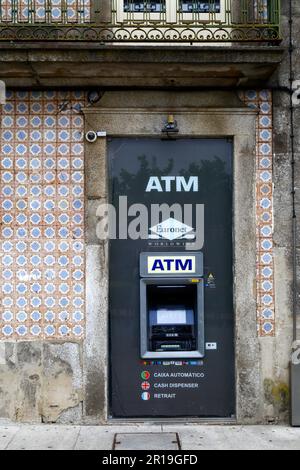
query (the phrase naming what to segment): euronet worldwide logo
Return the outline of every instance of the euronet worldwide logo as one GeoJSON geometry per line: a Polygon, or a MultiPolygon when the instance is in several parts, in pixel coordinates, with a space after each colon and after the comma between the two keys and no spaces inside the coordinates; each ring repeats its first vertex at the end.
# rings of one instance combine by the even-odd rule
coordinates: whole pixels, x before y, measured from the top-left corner
{"type": "MultiPolygon", "coordinates": [[[[182,241],[182,245],[188,250],[199,250],[203,248],[204,242],[204,204],[180,204],[175,202],[171,205],[164,203],[159,204],[155,203],[146,205],[138,202],[129,205],[127,196],[120,195],[117,199],[115,205],[105,203],[98,206],[96,213],[98,220],[96,230],[98,239],[103,240],[143,240],[162,241],[171,243],[182,241]]],[[[198,177],[192,176],[188,178],[175,176],[165,176],[157,177],[151,176],[145,186],[145,193],[147,197],[141,192],[141,197],[147,200],[152,196],[148,193],[173,193],[175,197],[179,193],[197,193],[199,188],[198,177]]],[[[164,200],[164,195],[162,194],[160,199],[164,200]]]]}
{"type": "Polygon", "coordinates": [[[154,226],[150,228],[149,239],[166,239],[171,241],[179,239],[186,239],[193,240],[195,239],[195,235],[193,227],[187,225],[171,217],[161,223],[154,226]]]}

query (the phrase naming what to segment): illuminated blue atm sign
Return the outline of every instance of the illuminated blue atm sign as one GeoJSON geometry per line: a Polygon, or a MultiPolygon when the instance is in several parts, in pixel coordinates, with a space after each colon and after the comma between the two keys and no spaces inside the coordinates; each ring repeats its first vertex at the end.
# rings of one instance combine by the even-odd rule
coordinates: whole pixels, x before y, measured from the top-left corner
{"type": "Polygon", "coordinates": [[[203,254],[199,252],[190,252],[174,253],[166,252],[154,253],[148,252],[150,253],[141,253],[140,258],[140,273],[141,277],[203,277],[203,254]]]}

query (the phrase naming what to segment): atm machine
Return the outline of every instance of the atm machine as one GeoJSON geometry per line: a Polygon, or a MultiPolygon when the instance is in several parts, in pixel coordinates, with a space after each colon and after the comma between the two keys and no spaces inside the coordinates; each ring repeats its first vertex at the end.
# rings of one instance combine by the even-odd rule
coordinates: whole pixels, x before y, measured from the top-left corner
{"type": "Polygon", "coordinates": [[[204,358],[204,303],[203,266],[203,253],[186,253],[182,255],[177,252],[156,253],[150,252],[140,254],[140,316],[141,358],[146,359],[204,358]]]}

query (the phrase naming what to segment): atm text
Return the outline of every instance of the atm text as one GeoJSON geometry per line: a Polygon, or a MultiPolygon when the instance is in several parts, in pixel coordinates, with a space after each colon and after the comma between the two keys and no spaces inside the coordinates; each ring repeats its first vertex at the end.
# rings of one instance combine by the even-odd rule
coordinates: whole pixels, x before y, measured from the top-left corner
{"type": "Polygon", "coordinates": [[[150,192],[154,191],[161,192],[170,192],[174,190],[177,192],[198,192],[198,176],[192,176],[187,180],[183,176],[177,177],[173,176],[157,177],[153,176],[150,177],[146,188],[146,192],[150,192]]]}
{"type": "Polygon", "coordinates": [[[178,372],[174,373],[162,372],[155,372],[154,375],[155,378],[203,378],[204,376],[205,375],[201,372],[197,373],[198,372],[178,372]]]}
{"type": "Polygon", "coordinates": [[[165,259],[156,259],[153,264],[153,266],[151,270],[152,272],[159,271],[171,271],[175,269],[175,271],[192,271],[193,267],[193,260],[191,259],[187,259],[184,261],[180,259],[174,259],[169,258],[165,259]]]}

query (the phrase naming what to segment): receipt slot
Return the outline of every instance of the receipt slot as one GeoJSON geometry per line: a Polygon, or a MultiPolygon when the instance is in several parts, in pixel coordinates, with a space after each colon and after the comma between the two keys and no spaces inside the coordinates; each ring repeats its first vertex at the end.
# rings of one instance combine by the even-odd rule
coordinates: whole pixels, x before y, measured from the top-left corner
{"type": "Polygon", "coordinates": [[[204,320],[204,295],[203,272],[203,253],[168,253],[141,253],[140,258],[140,319],[141,355],[142,359],[169,359],[176,358],[195,359],[203,358],[205,349],[204,320]]]}

